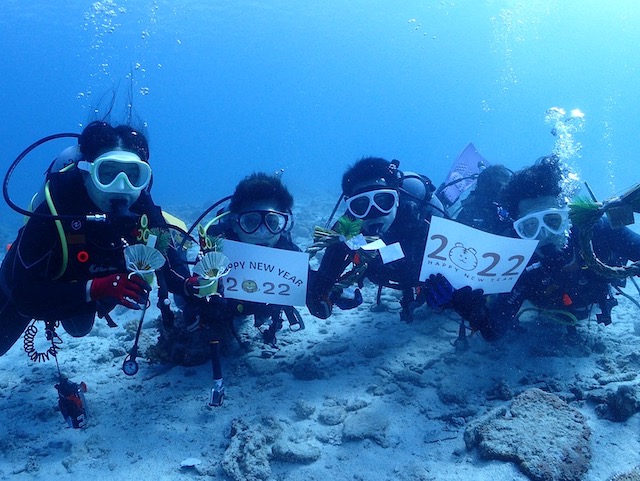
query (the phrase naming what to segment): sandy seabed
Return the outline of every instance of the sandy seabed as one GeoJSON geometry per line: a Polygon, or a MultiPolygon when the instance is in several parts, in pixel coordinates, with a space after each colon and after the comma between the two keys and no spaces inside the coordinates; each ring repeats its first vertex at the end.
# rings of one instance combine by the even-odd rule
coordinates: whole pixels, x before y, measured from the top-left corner
{"type": "MultiPolygon", "coordinates": [[[[640,466],[640,414],[634,414],[622,421],[612,421],[617,393],[626,388],[632,413],[640,409],[638,372],[640,368],[640,309],[621,295],[610,326],[581,321],[577,335],[568,335],[567,328],[530,312],[520,320],[524,330],[496,343],[487,343],[478,335],[469,336],[466,350],[454,347],[460,320],[454,312],[418,308],[413,324],[400,322],[398,292],[383,290],[382,306],[374,306],[376,286],[364,286],[365,304],[351,311],[337,311],[327,320],[312,318],[304,307],[300,310],[307,328],[294,333],[285,327],[278,335],[278,351],[262,344],[261,335],[250,320],[236,325],[251,349],[248,353],[231,340],[224,361],[226,395],[223,407],[208,406],[212,374],[208,363],[191,368],[146,361],[145,352],[158,341],[159,311],[154,306],[147,311],[140,341],[140,369],[136,376],[125,376],[120,367],[133,344],[139,313],[118,307],[114,312],[118,328],[110,328],[100,319],[87,337],[76,339],[59,330],[64,342],[58,356],[61,372],[75,382],[86,382],[87,424],[83,429],[70,429],[58,411],[55,385],[59,379],[55,362],[33,363],[17,343],[0,361],[0,479],[31,480],[48,479],[187,480],[191,479],[312,481],[543,480],[627,481],[640,478],[640,473],[617,477],[640,466]]],[[[314,203],[315,208],[293,213],[301,220],[294,233],[298,239],[310,238],[310,231],[300,226],[325,223],[314,212],[330,212],[333,202],[314,203]]],[[[40,328],[38,348],[45,349],[44,332],[40,328]]],[[[639,297],[634,288],[626,292],[639,297]]]]}
{"type": "MultiPolygon", "coordinates": [[[[470,336],[466,351],[453,347],[459,328],[456,314],[420,308],[412,324],[399,321],[397,294],[386,289],[383,296],[384,312],[372,311],[373,305],[367,302],[355,310],[337,313],[328,320],[317,320],[302,310],[307,329],[300,331],[281,330],[277,352],[261,344],[259,332],[248,321],[240,329],[253,348],[247,354],[231,343],[224,361],[226,397],[223,407],[207,406],[211,380],[211,366],[183,367],[150,363],[142,357],[138,374],[130,378],[121,371],[122,360],[133,343],[137,313],[118,307],[116,317],[119,327],[110,329],[101,319],[86,338],[74,339],[61,332],[64,343],[58,357],[63,374],[87,385],[88,420],[85,429],[69,429],[57,409],[56,362],[33,363],[17,343],[0,361],[1,436],[0,479],[65,479],[174,480],[200,478],[247,480],[527,480],[517,462],[489,459],[477,448],[468,449],[464,437],[467,427],[490,411],[509,405],[517,395],[535,387],[554,394],[582,415],[590,431],[588,470],[580,479],[603,481],[640,465],[640,416],[636,414],[620,423],[599,416],[598,404],[621,385],[635,386],[640,365],[640,312],[630,301],[621,297],[612,325],[606,327],[592,322],[580,324],[577,336],[568,336],[565,327],[533,315],[521,321],[526,331],[490,345],[477,335],[470,336]]],[[[149,309],[140,341],[141,353],[157,341],[158,311],[149,309]]],[[[365,287],[365,299],[375,299],[375,286],[365,287]]]]}

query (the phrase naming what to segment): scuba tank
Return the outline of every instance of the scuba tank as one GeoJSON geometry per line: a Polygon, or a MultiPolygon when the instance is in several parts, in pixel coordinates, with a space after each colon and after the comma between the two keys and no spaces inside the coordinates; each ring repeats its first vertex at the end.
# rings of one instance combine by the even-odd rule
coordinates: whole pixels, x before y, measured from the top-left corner
{"type": "Polygon", "coordinates": [[[45,202],[45,190],[46,182],[51,173],[60,172],[67,168],[71,165],[75,164],[83,158],[78,145],[74,145],[66,148],[56,157],[47,170],[45,176],[45,181],[36,194],[32,198],[29,206],[31,211],[35,211],[39,205],[45,202]]]}
{"type": "Polygon", "coordinates": [[[436,189],[430,179],[424,175],[413,172],[403,172],[401,184],[398,190],[400,197],[399,216],[406,215],[410,215],[417,219],[427,219],[432,215],[440,217],[446,217],[446,215],[443,204],[437,197],[433,195],[436,189]]]}

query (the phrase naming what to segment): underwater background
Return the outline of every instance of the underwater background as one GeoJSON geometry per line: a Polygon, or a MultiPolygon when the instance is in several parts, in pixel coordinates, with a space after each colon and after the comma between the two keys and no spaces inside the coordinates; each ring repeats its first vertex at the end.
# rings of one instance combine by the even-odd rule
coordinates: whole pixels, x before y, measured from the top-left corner
{"type": "MultiPolygon", "coordinates": [[[[555,150],[562,154],[601,199],[619,193],[640,180],[637,159],[640,65],[640,4],[633,0],[461,0],[457,1],[409,0],[294,1],[290,0],[117,0],[64,2],[4,0],[0,21],[2,87],[0,91],[1,130],[0,159],[6,168],[26,146],[44,136],[60,132],[80,132],[89,121],[103,117],[116,96],[109,120],[117,123],[126,121],[132,104],[134,124],[146,124],[150,142],[156,202],[164,206],[205,206],[231,192],[238,181],[250,172],[285,170],[284,178],[294,195],[337,197],[344,168],[365,154],[400,159],[402,169],[421,172],[440,185],[458,154],[471,142],[490,163],[502,163],[515,170],[555,150]]],[[[75,141],[67,138],[41,146],[25,158],[13,175],[8,192],[23,207],[42,182],[44,171],[59,151],[75,141]]],[[[3,228],[18,226],[22,218],[2,205],[3,228]]]]}

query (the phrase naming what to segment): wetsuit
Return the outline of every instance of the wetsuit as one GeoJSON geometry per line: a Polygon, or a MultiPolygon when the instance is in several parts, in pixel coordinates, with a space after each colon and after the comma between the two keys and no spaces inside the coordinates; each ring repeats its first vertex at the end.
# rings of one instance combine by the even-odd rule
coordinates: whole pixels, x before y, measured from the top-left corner
{"type": "MultiPolygon", "coordinates": [[[[259,327],[264,323],[271,320],[270,329],[264,332],[266,342],[275,342],[275,337],[270,338],[266,336],[275,336],[275,332],[280,328],[281,321],[280,316],[283,311],[290,314],[293,309],[292,307],[231,299],[217,296],[213,296],[206,301],[202,299],[190,296],[180,300],[183,307],[183,324],[193,329],[198,326],[209,331],[208,336],[212,339],[219,341],[223,338],[228,336],[230,329],[233,333],[233,322],[235,318],[253,315],[255,320],[255,325],[259,327]]],[[[220,236],[225,239],[236,241],[240,240],[227,221],[209,226],[207,234],[213,237],[220,236]]],[[[300,248],[292,241],[288,233],[283,233],[274,248],[300,252],[300,248]]],[[[169,330],[173,326],[164,326],[169,330]]]]}
{"type": "MultiPolygon", "coordinates": [[[[123,240],[130,244],[140,243],[141,223],[143,216],[148,220],[148,227],[166,227],[160,208],[153,203],[149,194],[144,192],[125,215],[107,217],[107,222],[86,221],[86,215],[100,212],[87,194],[81,173],[76,168],[61,172],[51,173],[48,180],[49,200],[41,203],[36,209],[37,213],[79,216],[77,218],[57,221],[33,215],[19,233],[3,261],[0,272],[0,355],[4,354],[16,341],[31,319],[62,322],[66,331],[73,336],[85,336],[93,326],[95,313],[105,314],[115,306],[87,300],[86,284],[90,279],[127,271],[123,253],[124,245],[123,240]]],[[[179,284],[179,279],[170,282],[175,290],[179,284]]]]}
{"type": "MultiPolygon", "coordinates": [[[[611,322],[610,311],[618,302],[612,297],[611,284],[618,282],[598,275],[591,269],[586,268],[578,252],[578,238],[576,231],[572,229],[567,246],[561,251],[551,248],[533,256],[528,265],[511,292],[490,297],[491,327],[497,338],[517,323],[516,315],[526,299],[539,309],[566,311],[578,320],[588,318],[594,304],[597,304],[602,312],[598,316],[598,321],[607,324],[611,322]]],[[[628,262],[640,260],[640,236],[627,228],[612,229],[603,217],[594,227],[592,241],[595,254],[604,264],[622,266],[628,262]]]]}
{"type": "Polygon", "coordinates": [[[470,289],[455,291],[444,277],[440,276],[445,285],[435,285],[429,281],[420,283],[419,278],[429,227],[430,216],[426,219],[420,219],[406,214],[400,208],[398,214],[388,231],[382,234],[381,239],[388,245],[399,242],[405,255],[404,258],[384,264],[379,256],[369,259],[363,259],[363,253],[353,251],[344,243],[333,244],[327,248],[318,271],[310,271],[307,306],[313,315],[320,318],[326,318],[330,315],[333,302],[331,293],[346,268],[351,264],[355,267],[362,269],[361,279],[366,278],[378,286],[389,287],[402,291],[402,304],[401,319],[411,323],[413,310],[425,302],[434,307],[451,307],[465,319],[475,324],[478,318],[486,316],[486,311],[478,296],[469,297],[470,289]]]}
{"type": "Polygon", "coordinates": [[[472,191],[466,199],[462,200],[462,209],[455,218],[456,221],[474,228],[490,233],[498,235],[509,235],[512,225],[505,212],[494,200],[493,196],[489,196],[472,191]]]}

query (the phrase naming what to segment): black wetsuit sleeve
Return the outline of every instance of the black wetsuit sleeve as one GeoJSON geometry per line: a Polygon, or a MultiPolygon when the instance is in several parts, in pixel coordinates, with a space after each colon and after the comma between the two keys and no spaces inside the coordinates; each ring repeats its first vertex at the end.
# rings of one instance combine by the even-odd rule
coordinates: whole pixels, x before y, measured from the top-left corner
{"type": "Polygon", "coordinates": [[[165,255],[166,261],[161,270],[165,277],[168,291],[177,295],[186,296],[185,287],[185,280],[191,276],[185,254],[187,253],[179,253],[175,247],[169,246],[165,255]]]}
{"type": "Polygon", "coordinates": [[[331,314],[332,308],[332,302],[328,299],[333,287],[351,261],[351,251],[344,243],[339,243],[331,246],[326,249],[319,268],[317,271],[309,270],[308,283],[306,301],[307,307],[312,315],[319,318],[324,319],[328,318],[331,314]]]}
{"type": "Polygon", "coordinates": [[[640,235],[636,233],[627,227],[615,229],[611,228],[604,217],[594,226],[593,239],[594,252],[599,259],[608,264],[621,266],[625,265],[627,261],[636,261],[640,260],[640,235]]]}
{"type": "Polygon", "coordinates": [[[308,292],[314,296],[322,296],[327,295],[351,261],[351,250],[343,243],[339,243],[328,247],[325,252],[318,270],[310,272],[308,292]]]}
{"type": "Polygon", "coordinates": [[[534,287],[528,280],[525,274],[518,281],[511,292],[506,293],[494,294],[487,296],[486,303],[488,310],[488,325],[485,327],[486,331],[481,329],[484,338],[488,340],[493,340],[501,337],[510,329],[518,324],[517,315],[521,307],[528,296],[529,290],[534,287]]]}
{"type": "Polygon", "coordinates": [[[9,283],[12,288],[12,298],[22,315],[38,319],[63,319],[84,312],[95,310],[95,303],[86,302],[86,281],[69,282],[55,280],[62,266],[62,251],[58,233],[53,222],[32,217],[20,233],[13,248],[16,248],[9,276],[9,283]]]}

